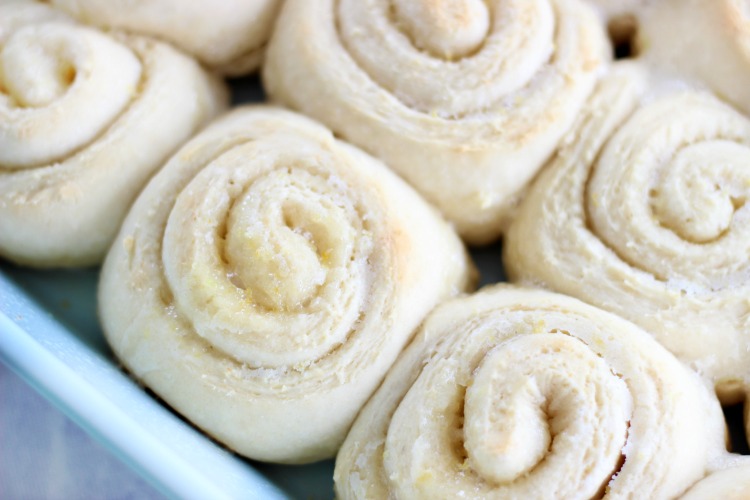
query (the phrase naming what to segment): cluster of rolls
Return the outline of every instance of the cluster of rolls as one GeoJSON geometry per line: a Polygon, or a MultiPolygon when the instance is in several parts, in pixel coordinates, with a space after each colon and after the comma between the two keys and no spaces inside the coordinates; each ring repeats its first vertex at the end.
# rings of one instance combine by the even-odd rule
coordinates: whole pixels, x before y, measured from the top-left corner
{"type": "Polygon", "coordinates": [[[260,460],[297,464],[336,456],[335,485],[340,498],[592,498],[703,498],[750,494],[750,458],[728,453],[721,405],[750,401],[750,93],[750,3],[740,0],[307,0],[135,2],[127,8],[101,0],[11,0],[0,4],[0,255],[19,264],[46,267],[102,264],[98,304],[103,330],[116,355],[129,372],[201,429],[240,454],[260,460]],[[471,294],[477,275],[464,244],[484,244],[502,237],[504,266],[513,285],[496,285],[471,294]],[[246,74],[260,67],[265,91],[276,104],[238,107],[225,114],[229,94],[221,76],[246,74]],[[614,45],[628,47],[629,61],[613,61],[614,45]]]}

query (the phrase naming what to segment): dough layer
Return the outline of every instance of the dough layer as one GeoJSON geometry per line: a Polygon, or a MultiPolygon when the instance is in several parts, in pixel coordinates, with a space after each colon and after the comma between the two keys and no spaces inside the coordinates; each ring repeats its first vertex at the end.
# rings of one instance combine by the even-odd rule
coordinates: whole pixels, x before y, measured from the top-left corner
{"type": "Polygon", "coordinates": [[[255,70],[260,66],[265,48],[281,5],[282,0],[51,0],[53,5],[67,12],[83,22],[107,29],[114,28],[155,37],[171,43],[199,59],[202,63],[227,75],[238,76],[255,70]]]}

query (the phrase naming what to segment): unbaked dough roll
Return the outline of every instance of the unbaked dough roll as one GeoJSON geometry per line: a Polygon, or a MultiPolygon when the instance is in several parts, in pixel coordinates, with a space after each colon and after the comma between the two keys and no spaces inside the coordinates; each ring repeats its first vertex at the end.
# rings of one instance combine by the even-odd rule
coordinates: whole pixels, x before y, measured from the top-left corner
{"type": "Polygon", "coordinates": [[[333,456],[354,418],[430,309],[439,301],[466,289],[472,269],[461,241],[439,214],[377,160],[334,138],[328,130],[300,115],[274,108],[241,108],[209,127],[181,149],[148,186],[133,207],[105,263],[99,293],[100,311],[106,337],[121,360],[135,376],[198,426],[242,455],[266,461],[303,462],[333,456]]]}
{"type": "Polygon", "coordinates": [[[504,261],[512,281],[531,282],[578,298],[638,323],[677,356],[714,381],[724,402],[739,401],[750,389],[750,204],[750,120],[709,94],[672,83],[649,82],[637,66],[626,65],[616,69],[596,91],[564,148],[535,182],[506,238],[504,261]]]}
{"type": "Polygon", "coordinates": [[[746,0],[655,0],[639,21],[638,50],[649,63],[662,71],[674,72],[705,83],[721,97],[729,101],[746,113],[750,113],[750,65],[750,3],[746,0]]]}
{"type": "Polygon", "coordinates": [[[556,148],[558,141],[573,121],[608,58],[609,50],[604,30],[592,9],[579,0],[290,0],[285,3],[270,44],[263,73],[265,86],[271,97],[321,121],[347,139],[380,157],[442,211],[471,243],[488,242],[499,235],[525,185],[556,148]]]}
{"type": "Polygon", "coordinates": [[[704,475],[710,460],[727,452],[723,448],[723,422],[720,405],[705,383],[635,325],[571,298],[542,291],[498,285],[468,297],[447,302],[435,309],[356,421],[336,459],[335,487],[339,498],[598,498],[667,498],[679,494],[704,475]]]}
{"type": "Polygon", "coordinates": [[[209,67],[230,75],[240,75],[257,69],[260,65],[265,47],[281,4],[280,0],[57,0],[51,0],[52,4],[84,22],[104,28],[116,28],[156,37],[172,43],[196,57],[209,67]]]}
{"type": "Polygon", "coordinates": [[[114,34],[109,35],[76,24],[48,7],[32,2],[11,2],[0,5],[0,255],[20,263],[38,266],[68,266],[100,263],[132,201],[155,170],[191,135],[224,107],[225,87],[207,75],[196,63],[165,44],[144,38],[114,34]]]}
{"type": "Polygon", "coordinates": [[[730,462],[728,466],[712,473],[694,485],[682,498],[682,500],[712,500],[716,499],[727,500],[747,500],[750,496],[750,457],[745,457],[733,456],[728,461],[730,462]]]}

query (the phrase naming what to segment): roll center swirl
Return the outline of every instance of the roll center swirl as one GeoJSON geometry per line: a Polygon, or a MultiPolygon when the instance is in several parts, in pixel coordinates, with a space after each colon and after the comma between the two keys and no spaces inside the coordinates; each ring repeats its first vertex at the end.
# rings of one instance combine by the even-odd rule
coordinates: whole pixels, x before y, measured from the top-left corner
{"type": "Polygon", "coordinates": [[[61,97],[75,80],[76,70],[67,46],[67,40],[54,31],[47,38],[37,37],[37,29],[22,30],[17,37],[12,37],[2,52],[2,84],[19,107],[39,107],[47,105],[61,97]]]}
{"type": "Polygon", "coordinates": [[[93,30],[63,23],[47,23],[23,27],[13,33],[5,44],[0,47],[0,162],[3,168],[29,168],[56,161],[83,147],[104,131],[126,108],[138,89],[143,73],[141,62],[129,48],[116,40],[93,30]],[[71,116],[75,116],[75,125],[71,126],[71,116]]]}
{"type": "Polygon", "coordinates": [[[665,171],[663,181],[659,188],[652,190],[651,200],[653,212],[661,224],[674,232],[684,240],[696,243],[707,243],[717,239],[729,229],[736,211],[744,206],[750,184],[750,148],[727,140],[714,140],[691,145],[680,150],[665,171]]]}
{"type": "Polygon", "coordinates": [[[289,367],[323,358],[349,337],[362,309],[369,284],[372,242],[368,221],[363,220],[361,202],[342,178],[328,174],[324,166],[337,160],[302,136],[280,135],[246,143],[224,152],[201,170],[177,197],[165,228],[162,259],[168,284],[178,309],[190,322],[193,331],[216,349],[249,366],[269,368],[289,367]],[[290,139],[298,142],[296,150],[287,151],[290,139]]]}
{"type": "Polygon", "coordinates": [[[581,440],[597,427],[605,423],[616,426],[614,434],[622,437],[622,442],[596,443],[605,459],[614,463],[625,440],[625,427],[630,411],[630,400],[624,383],[611,373],[606,363],[577,339],[561,334],[538,334],[513,338],[488,352],[474,373],[474,381],[466,392],[464,435],[470,465],[483,477],[498,484],[510,483],[537,467],[552,453],[566,447],[569,441],[581,440]],[[602,408],[598,402],[606,399],[611,404],[602,408]],[[592,411],[582,416],[581,407],[592,411]],[[587,366],[584,374],[577,366],[587,366]]]}
{"type": "Polygon", "coordinates": [[[307,172],[294,169],[288,173],[283,170],[274,171],[256,182],[252,189],[248,190],[235,205],[228,219],[227,249],[233,281],[250,292],[253,300],[270,309],[281,310],[295,310],[305,305],[316,293],[318,289],[326,280],[327,263],[331,262],[335,249],[330,245],[337,235],[331,234],[330,227],[348,228],[345,215],[335,209],[323,214],[318,208],[320,200],[312,199],[292,180],[304,178],[312,185],[314,180],[307,172]],[[282,191],[282,187],[288,193],[284,204],[272,204],[263,208],[263,198],[257,193],[282,191]]]}
{"type": "Polygon", "coordinates": [[[470,55],[481,47],[489,31],[490,25],[490,14],[486,4],[481,0],[393,0],[396,17],[402,29],[417,47],[427,51],[435,56],[447,59],[460,58],[470,55]]]}

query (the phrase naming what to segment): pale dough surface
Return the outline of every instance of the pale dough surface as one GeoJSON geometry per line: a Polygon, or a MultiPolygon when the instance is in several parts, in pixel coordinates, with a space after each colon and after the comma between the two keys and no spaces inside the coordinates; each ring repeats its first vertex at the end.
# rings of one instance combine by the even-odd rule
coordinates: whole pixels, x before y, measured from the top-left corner
{"type": "Polygon", "coordinates": [[[67,12],[83,22],[104,28],[116,28],[156,37],[171,43],[197,58],[209,67],[231,75],[241,75],[257,69],[262,61],[263,51],[269,38],[282,1],[278,0],[51,0],[53,5],[67,12]]]}
{"type": "Polygon", "coordinates": [[[651,3],[662,1],[660,0],[584,0],[596,8],[604,16],[605,20],[610,20],[615,19],[619,16],[632,16],[637,18],[651,3]]]}
{"type": "Polygon", "coordinates": [[[525,186],[554,151],[609,61],[611,51],[601,22],[591,7],[578,0],[396,0],[288,0],[284,5],[269,46],[263,71],[264,85],[271,98],[323,122],[342,137],[380,158],[443,212],[467,241],[480,244],[497,238],[508,223],[525,186]]]}
{"type": "Polygon", "coordinates": [[[728,500],[748,500],[750,496],[750,457],[733,455],[727,455],[720,460],[718,469],[696,484],[683,496],[681,500],[711,500],[715,499],[728,500]]]}
{"type": "Polygon", "coordinates": [[[439,301],[465,290],[472,278],[472,268],[462,243],[448,224],[409,187],[375,159],[337,139],[324,127],[290,111],[261,106],[240,108],[214,123],[182,148],[146,188],[133,207],[103,266],[99,293],[100,313],[106,337],[123,363],[140,380],[191,421],[236,452],[256,459],[285,462],[305,462],[333,456],[354,418],[430,309],[439,301]]]}
{"type": "Polygon", "coordinates": [[[224,85],[203,71],[197,63],[163,43],[141,37],[104,33],[78,24],[45,5],[32,2],[11,2],[0,6],[0,255],[16,262],[36,266],[67,266],[90,265],[101,261],[129,207],[146,182],[174,150],[227,105],[224,85]]]}
{"type": "Polygon", "coordinates": [[[750,193],[750,120],[707,92],[695,90],[682,83],[653,81],[639,65],[623,65],[603,80],[566,145],[533,186],[506,238],[504,261],[510,280],[533,283],[576,297],[635,322],[654,335],[659,342],[715,384],[724,402],[741,401],[750,390],[750,206],[746,202],[750,193]]]}
{"type": "Polygon", "coordinates": [[[669,498],[680,494],[707,473],[710,463],[728,456],[723,446],[723,418],[719,403],[709,386],[634,324],[571,298],[543,291],[496,284],[470,296],[446,302],[432,312],[379,389],[360,414],[337,457],[335,476],[336,492],[341,499],[400,498],[598,498],[669,498]]]}
{"type": "Polygon", "coordinates": [[[750,3],[746,0],[653,0],[647,9],[639,14],[638,50],[643,60],[657,70],[702,82],[722,98],[730,102],[746,114],[750,113],[750,58],[750,3]]]}

